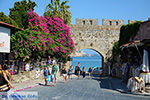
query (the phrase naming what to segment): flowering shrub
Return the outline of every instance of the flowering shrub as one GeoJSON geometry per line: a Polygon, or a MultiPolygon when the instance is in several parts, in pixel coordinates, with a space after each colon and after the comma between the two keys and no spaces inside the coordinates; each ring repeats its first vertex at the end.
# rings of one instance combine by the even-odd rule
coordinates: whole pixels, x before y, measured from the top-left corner
{"type": "Polygon", "coordinates": [[[13,35],[11,40],[12,42],[12,48],[17,59],[17,57],[19,57],[23,58],[30,57],[42,56],[46,54],[48,54],[56,57],[57,58],[61,57],[66,59],[72,52],[74,49],[74,43],[71,37],[70,28],[66,25],[64,23],[60,18],[52,17],[54,18],[38,16],[37,14],[32,11],[28,13],[29,17],[29,24],[28,26],[29,28],[23,31],[20,31],[13,35]],[[19,48],[16,48],[18,44],[19,48]]]}

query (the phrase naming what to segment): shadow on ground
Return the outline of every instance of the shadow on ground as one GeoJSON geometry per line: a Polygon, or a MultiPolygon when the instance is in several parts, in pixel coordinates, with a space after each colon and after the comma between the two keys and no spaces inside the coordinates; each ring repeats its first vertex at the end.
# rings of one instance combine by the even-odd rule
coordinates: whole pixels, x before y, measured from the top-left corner
{"type": "Polygon", "coordinates": [[[129,93],[126,86],[126,83],[123,83],[120,79],[116,78],[109,77],[103,76],[99,77],[98,75],[93,75],[93,78],[91,79],[96,80],[98,81],[101,88],[112,90],[117,91],[123,93],[129,93]]]}

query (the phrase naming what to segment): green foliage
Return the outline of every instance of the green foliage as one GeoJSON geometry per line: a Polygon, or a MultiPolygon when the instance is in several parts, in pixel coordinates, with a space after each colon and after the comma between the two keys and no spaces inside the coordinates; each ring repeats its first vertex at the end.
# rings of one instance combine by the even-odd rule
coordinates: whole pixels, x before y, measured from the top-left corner
{"type": "Polygon", "coordinates": [[[132,23],[125,25],[122,26],[120,32],[119,45],[120,46],[123,44],[127,43],[128,41],[129,43],[129,40],[134,38],[136,35],[139,29],[141,22],[139,21],[135,22],[137,23],[132,23]]]}
{"type": "Polygon", "coordinates": [[[7,16],[2,12],[0,12],[0,21],[13,25],[17,27],[18,26],[14,20],[7,16]]]}
{"type": "Polygon", "coordinates": [[[44,69],[44,65],[42,66],[43,65],[39,66],[40,69],[44,69]]]}
{"type": "Polygon", "coordinates": [[[36,3],[30,0],[28,0],[28,3],[26,0],[22,0],[21,2],[18,1],[14,3],[14,7],[9,9],[10,10],[10,14],[9,17],[13,19],[18,25],[20,28],[27,28],[28,22],[28,13],[30,10],[34,10],[34,8],[36,5],[36,3]]]}
{"type": "Polygon", "coordinates": [[[65,24],[69,25],[71,22],[72,15],[70,11],[68,9],[71,7],[65,4],[69,3],[67,2],[69,1],[65,1],[61,2],[60,0],[51,0],[51,3],[48,4],[46,8],[47,11],[44,13],[44,16],[53,17],[53,16],[58,17],[63,20],[65,24]]]}
{"type": "Polygon", "coordinates": [[[117,55],[119,52],[119,42],[117,40],[114,44],[112,51],[112,55],[117,55]]]}
{"type": "MultiPolygon", "coordinates": [[[[24,29],[26,30],[16,32],[16,33],[11,36],[11,49],[15,56],[15,58],[20,58],[24,60],[26,60],[30,58],[39,58],[44,55],[45,55],[44,47],[45,46],[41,45],[43,41],[42,40],[38,38],[39,34],[38,32],[33,31],[30,29],[24,29]],[[36,38],[30,39],[32,38],[30,37],[38,37],[36,38]]],[[[46,33],[42,33],[45,34],[46,36],[46,33]]]]}

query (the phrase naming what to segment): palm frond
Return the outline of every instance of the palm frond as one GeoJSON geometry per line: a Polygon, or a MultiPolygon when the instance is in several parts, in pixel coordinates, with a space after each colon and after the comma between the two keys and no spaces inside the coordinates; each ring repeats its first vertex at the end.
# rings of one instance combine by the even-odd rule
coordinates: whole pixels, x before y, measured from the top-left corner
{"type": "Polygon", "coordinates": [[[67,3],[69,2],[67,1],[65,1],[61,3],[62,6],[66,4],[67,3]]]}

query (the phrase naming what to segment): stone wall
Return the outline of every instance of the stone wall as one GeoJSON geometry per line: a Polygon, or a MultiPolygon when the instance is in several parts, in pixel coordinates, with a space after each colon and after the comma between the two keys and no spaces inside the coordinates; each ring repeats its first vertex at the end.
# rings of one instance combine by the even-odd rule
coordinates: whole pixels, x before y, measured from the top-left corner
{"type": "Polygon", "coordinates": [[[71,25],[71,31],[73,40],[75,44],[76,49],[79,50],[88,48],[91,49],[95,50],[101,54],[104,58],[111,55],[111,51],[114,43],[116,40],[117,42],[119,38],[120,28],[124,23],[124,21],[122,20],[110,20],[103,19],[102,24],[103,25],[98,25],[98,19],[76,19],[76,24],[71,25]],[[110,21],[112,22],[110,26],[109,23],[110,21]],[[91,26],[90,21],[92,21],[92,25],[91,26]],[[85,20],[85,24],[83,24],[84,22],[85,20]],[[116,23],[117,21],[117,25],[116,23]]]}
{"type": "MultiPolygon", "coordinates": [[[[32,80],[44,80],[44,76],[43,76],[43,70],[39,70],[38,73],[37,72],[36,70],[33,70],[28,72],[27,71],[24,71],[19,73],[20,74],[12,75],[11,81],[12,83],[23,83],[23,82],[32,81],[32,80]],[[38,75],[37,75],[38,74],[38,75]]],[[[57,78],[59,78],[61,75],[60,72],[57,74],[57,78]]]]}
{"type": "Polygon", "coordinates": [[[120,20],[116,19],[117,20],[107,19],[103,19],[102,22],[102,26],[107,26],[105,27],[110,26],[120,26],[124,24],[124,20],[120,20]]]}
{"type": "Polygon", "coordinates": [[[11,81],[14,83],[21,83],[32,80],[38,79],[42,80],[43,78],[43,71],[41,71],[43,70],[39,71],[39,76],[40,77],[36,78],[36,70],[31,71],[27,72],[25,71],[18,73],[20,74],[12,75],[11,81]]]}
{"type": "Polygon", "coordinates": [[[77,50],[86,49],[92,49],[96,51],[101,54],[103,63],[103,67],[105,75],[107,75],[108,71],[108,66],[104,64],[106,59],[104,58],[109,57],[110,57],[112,53],[112,48],[115,42],[119,40],[120,29],[123,24],[124,24],[124,20],[120,20],[104,19],[102,21],[102,25],[98,25],[98,19],[76,19],[76,24],[71,25],[71,28],[72,38],[75,44],[75,46],[77,50]]]}
{"type": "Polygon", "coordinates": [[[85,25],[86,26],[98,26],[98,19],[76,19],[76,25],[81,26],[85,25]]]}

